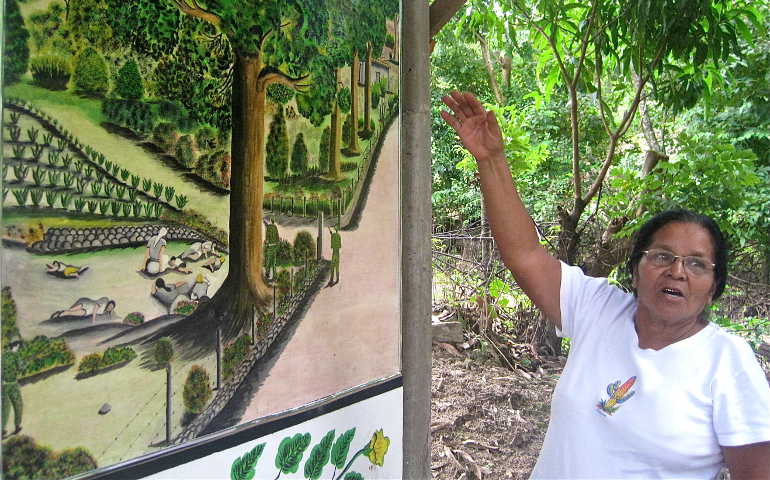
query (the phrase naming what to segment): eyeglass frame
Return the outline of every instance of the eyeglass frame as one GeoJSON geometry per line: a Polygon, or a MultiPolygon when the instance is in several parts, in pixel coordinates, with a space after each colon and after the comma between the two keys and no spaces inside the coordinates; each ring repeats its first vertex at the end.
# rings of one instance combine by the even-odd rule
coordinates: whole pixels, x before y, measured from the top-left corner
{"type": "Polygon", "coordinates": [[[653,265],[660,268],[669,267],[675,264],[678,259],[681,259],[682,267],[690,273],[694,275],[699,276],[709,273],[714,273],[716,268],[716,264],[706,259],[706,258],[694,255],[677,255],[665,249],[656,248],[652,249],[639,251],[641,252],[645,258],[651,252],[661,252],[669,254],[672,256],[671,262],[665,265],[653,265]],[[692,258],[702,260],[705,265],[709,267],[702,273],[694,272],[687,264],[685,259],[692,258]]]}

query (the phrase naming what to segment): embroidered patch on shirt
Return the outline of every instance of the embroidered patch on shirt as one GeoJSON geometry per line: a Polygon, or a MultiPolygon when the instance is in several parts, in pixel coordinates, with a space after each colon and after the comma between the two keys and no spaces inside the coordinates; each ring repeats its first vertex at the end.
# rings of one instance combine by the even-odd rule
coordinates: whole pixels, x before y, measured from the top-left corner
{"type": "Polygon", "coordinates": [[[629,391],[635,382],[637,376],[633,376],[620,386],[620,380],[610,383],[607,387],[607,393],[610,397],[606,400],[600,399],[596,406],[600,412],[607,415],[611,415],[617,411],[622,403],[626,401],[634,395],[635,391],[629,391]]]}

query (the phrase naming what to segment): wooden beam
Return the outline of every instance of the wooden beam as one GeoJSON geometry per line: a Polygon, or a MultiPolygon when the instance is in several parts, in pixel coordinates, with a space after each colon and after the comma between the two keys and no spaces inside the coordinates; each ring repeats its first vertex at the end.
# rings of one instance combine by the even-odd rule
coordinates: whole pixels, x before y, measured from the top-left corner
{"type": "Polygon", "coordinates": [[[434,0],[429,9],[429,29],[430,39],[432,40],[445,24],[446,25],[451,20],[454,15],[466,2],[466,0],[434,0]]]}

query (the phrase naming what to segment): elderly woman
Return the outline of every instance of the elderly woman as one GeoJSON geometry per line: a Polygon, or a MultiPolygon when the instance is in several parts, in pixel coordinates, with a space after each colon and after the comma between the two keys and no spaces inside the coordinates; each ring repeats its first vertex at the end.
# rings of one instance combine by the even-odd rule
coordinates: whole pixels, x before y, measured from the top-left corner
{"type": "Polygon", "coordinates": [[[561,335],[571,337],[571,349],[567,364],[553,394],[550,424],[532,478],[692,478],[713,479],[726,462],[733,479],[770,478],[770,387],[748,344],[707,321],[706,308],[723,292],[726,276],[726,243],[718,226],[709,218],[686,211],[668,211],[655,217],[639,230],[628,265],[634,291],[631,295],[600,279],[585,276],[579,268],[566,265],[550,255],[540,243],[528,215],[516,191],[505,159],[501,133],[493,113],[485,110],[473,94],[453,92],[442,100],[452,110],[441,114],[476,160],[489,221],[503,260],[527,295],[547,316],[561,335]]]}

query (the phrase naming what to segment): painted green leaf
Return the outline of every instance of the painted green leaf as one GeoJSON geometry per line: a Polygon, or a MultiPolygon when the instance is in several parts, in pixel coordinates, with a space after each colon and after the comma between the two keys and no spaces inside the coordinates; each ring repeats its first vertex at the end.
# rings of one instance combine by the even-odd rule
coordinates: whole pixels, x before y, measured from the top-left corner
{"type": "Polygon", "coordinates": [[[255,475],[255,467],[265,447],[265,443],[263,443],[258,445],[241,457],[237,458],[232,464],[230,476],[231,480],[252,480],[255,475]]]}
{"type": "Polygon", "coordinates": [[[341,469],[344,467],[349,451],[350,445],[355,435],[355,427],[350,429],[341,435],[334,444],[331,453],[331,462],[337,469],[341,469]]]}
{"type": "Polygon", "coordinates": [[[360,473],[352,471],[348,473],[347,473],[344,478],[343,480],[363,480],[363,476],[360,473]]]}
{"type": "Polygon", "coordinates": [[[283,474],[293,473],[297,472],[303,455],[310,443],[311,437],[309,433],[297,434],[292,437],[286,437],[281,441],[275,461],[275,465],[283,474]]]}
{"type": "Polygon", "coordinates": [[[314,446],[308,459],[305,464],[304,472],[305,478],[312,480],[318,480],[321,476],[324,466],[329,462],[331,449],[335,436],[335,430],[330,430],[322,439],[318,444],[314,446]]]}

